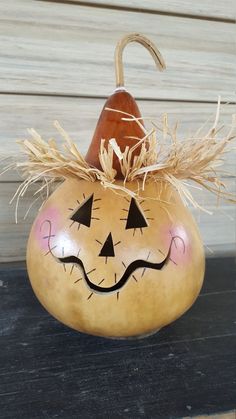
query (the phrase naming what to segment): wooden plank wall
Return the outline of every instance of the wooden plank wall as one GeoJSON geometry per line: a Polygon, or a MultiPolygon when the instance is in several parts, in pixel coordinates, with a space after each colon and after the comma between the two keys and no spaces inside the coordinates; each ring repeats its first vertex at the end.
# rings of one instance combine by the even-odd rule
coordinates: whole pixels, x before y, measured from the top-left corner
{"type": "MultiPolygon", "coordinates": [[[[117,40],[128,32],[140,32],[151,38],[162,52],[168,68],[164,73],[156,73],[152,60],[145,50],[138,45],[130,45],[124,53],[125,63],[126,85],[131,93],[137,98],[143,115],[159,120],[163,112],[168,112],[172,123],[181,119],[180,136],[195,130],[209,118],[213,122],[218,94],[223,101],[232,103],[222,107],[222,121],[229,125],[231,113],[236,112],[235,105],[236,100],[235,89],[236,72],[235,41],[236,28],[235,23],[236,9],[235,0],[201,0],[195,3],[184,0],[131,0],[57,1],[9,0],[0,2],[0,155],[5,156],[12,152],[17,155],[18,149],[14,139],[26,137],[26,127],[33,127],[46,137],[54,136],[53,120],[57,119],[77,142],[82,151],[86,151],[104,100],[114,89],[113,53],[117,40]]],[[[20,178],[16,173],[8,173],[0,178],[0,261],[21,260],[25,258],[26,239],[37,209],[32,210],[27,219],[23,220],[24,213],[32,200],[32,192],[19,206],[19,224],[14,225],[14,207],[9,207],[8,202],[19,184],[20,178]]],[[[199,223],[205,244],[216,252],[236,252],[236,211],[234,206],[224,203],[217,210],[216,199],[204,192],[199,198],[201,203],[214,212],[212,216],[193,211],[199,223]]],[[[227,166],[232,172],[236,173],[236,163],[231,154],[228,158],[227,166]]],[[[230,189],[235,191],[235,181],[231,177],[228,181],[230,189]]]]}

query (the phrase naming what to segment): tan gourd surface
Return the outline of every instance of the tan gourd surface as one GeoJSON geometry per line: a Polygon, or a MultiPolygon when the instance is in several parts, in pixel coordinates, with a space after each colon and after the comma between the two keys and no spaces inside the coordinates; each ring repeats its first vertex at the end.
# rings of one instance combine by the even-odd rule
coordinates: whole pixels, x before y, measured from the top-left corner
{"type": "MultiPolygon", "coordinates": [[[[200,291],[204,275],[204,254],[202,242],[196,225],[188,209],[184,207],[178,192],[170,184],[155,180],[151,177],[130,182],[124,181],[118,156],[113,155],[113,166],[116,170],[115,188],[105,187],[98,181],[74,179],[67,179],[46,201],[34,223],[29,238],[27,252],[27,263],[29,275],[34,291],[45,308],[60,321],[77,330],[96,335],[110,337],[128,337],[143,336],[154,332],[173,321],[186,311],[194,302],[200,291]]],[[[118,43],[115,54],[117,90],[107,101],[101,114],[86,159],[88,164],[100,169],[99,152],[102,138],[107,149],[110,138],[115,138],[121,151],[126,149],[133,150],[132,145],[137,144],[144,135],[143,124],[136,121],[125,122],[117,111],[127,112],[139,118],[140,114],[135,100],[123,89],[124,79],[122,60],[123,49],[130,42],[139,42],[149,50],[159,70],[165,69],[165,63],[160,53],[150,40],[138,34],[129,34],[118,43]],[[110,106],[115,112],[105,109],[110,106]]],[[[130,157],[132,162],[140,152],[140,143],[130,157]]]]}
{"type": "MultiPolygon", "coordinates": [[[[177,192],[169,186],[158,183],[147,183],[141,197],[135,204],[147,225],[142,228],[126,228],[131,199],[130,195],[120,195],[109,189],[104,189],[99,182],[89,182],[81,180],[66,180],[50,197],[44,205],[34,223],[29,237],[27,253],[27,265],[32,286],[40,302],[52,315],[65,324],[77,330],[100,336],[115,337],[137,336],[152,333],[176,319],[190,307],[198,295],[201,288],[204,274],[204,252],[197,226],[190,213],[183,205],[177,192]],[[86,282],[81,267],[72,263],[64,263],[59,260],[73,255],[79,257],[92,284],[96,284],[105,289],[119,282],[130,264],[138,260],[142,260],[157,264],[166,260],[161,270],[139,267],[131,273],[121,288],[110,292],[93,290],[86,282]],[[89,198],[92,203],[90,226],[75,222],[71,219],[89,198]],[[107,257],[100,255],[104,243],[111,232],[114,248],[114,255],[107,257]]],[[[128,184],[131,190],[137,190],[137,182],[128,184]]],[[[131,213],[131,225],[136,222],[131,213]]],[[[122,185],[121,181],[116,183],[122,185]]]]}

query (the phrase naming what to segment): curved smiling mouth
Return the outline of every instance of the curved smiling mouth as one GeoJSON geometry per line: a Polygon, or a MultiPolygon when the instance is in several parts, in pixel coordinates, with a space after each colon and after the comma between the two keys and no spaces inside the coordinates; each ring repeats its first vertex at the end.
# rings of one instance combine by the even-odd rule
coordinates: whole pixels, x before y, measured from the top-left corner
{"type": "Polygon", "coordinates": [[[153,263],[146,260],[139,259],[130,263],[126,268],[124,273],[118,282],[111,286],[107,287],[100,286],[91,282],[87,274],[82,261],[79,257],[75,256],[70,256],[58,258],[57,257],[58,261],[64,264],[72,264],[76,266],[80,266],[83,272],[83,276],[87,285],[90,289],[92,291],[100,293],[111,293],[120,290],[126,283],[135,271],[140,268],[157,270],[161,270],[167,263],[170,257],[171,247],[173,239],[172,239],[167,255],[162,262],[158,263],[153,263]]]}
{"type": "MultiPolygon", "coordinates": [[[[170,258],[172,245],[174,242],[176,249],[177,247],[174,239],[181,239],[183,246],[183,251],[185,254],[185,244],[183,238],[177,235],[172,236],[167,254],[165,258],[161,262],[157,263],[150,262],[146,260],[139,259],[130,263],[126,268],[120,280],[111,286],[107,287],[99,286],[105,280],[103,279],[98,285],[89,280],[88,273],[90,272],[86,272],[84,265],[81,259],[77,256],[72,255],[64,257],[65,256],[59,257],[53,254],[52,250],[58,246],[50,247],[50,238],[55,236],[52,233],[52,225],[51,221],[46,219],[41,225],[40,229],[45,222],[49,225],[49,229],[48,234],[43,238],[48,240],[48,251],[46,255],[50,254],[56,260],[64,265],[64,270],[66,264],[72,264],[72,271],[74,266],[79,266],[82,270],[84,279],[88,287],[92,292],[88,299],[92,296],[93,292],[104,294],[108,294],[110,293],[117,292],[117,299],[119,295],[119,290],[126,284],[130,277],[134,277],[133,273],[139,268],[143,268],[143,272],[147,269],[157,270],[159,271],[170,261],[176,264],[176,262],[170,258]]],[[[64,253],[64,247],[63,249],[63,255],[64,253]]],[[[91,270],[94,271],[95,269],[91,270]]]]}

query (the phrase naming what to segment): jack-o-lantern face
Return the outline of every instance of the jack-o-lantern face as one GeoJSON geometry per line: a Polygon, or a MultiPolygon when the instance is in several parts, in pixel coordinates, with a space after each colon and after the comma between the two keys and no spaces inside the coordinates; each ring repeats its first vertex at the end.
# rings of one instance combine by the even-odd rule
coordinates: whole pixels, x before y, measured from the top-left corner
{"type": "MultiPolygon", "coordinates": [[[[178,317],[192,304],[199,292],[203,280],[204,266],[203,250],[197,228],[190,214],[183,206],[177,193],[170,187],[156,183],[147,184],[141,198],[138,200],[126,194],[121,195],[111,190],[104,189],[99,182],[75,181],[67,181],[56,190],[41,210],[31,230],[27,254],[27,264],[32,285],[40,301],[54,316],[73,328],[93,334],[116,337],[141,335],[153,332],[178,317]]],[[[128,186],[134,190],[139,186],[135,183],[128,186]]]]}
{"type": "Polygon", "coordinates": [[[234,198],[231,194],[221,190],[222,182],[217,168],[227,148],[232,131],[221,141],[215,140],[217,118],[211,130],[199,139],[177,141],[176,127],[172,129],[168,126],[167,116],[163,118],[163,125],[146,129],[135,99],[125,90],[122,54],[126,45],[131,42],[138,42],[150,52],[160,70],[166,69],[163,57],[153,43],[141,34],[128,34],[118,42],[115,52],[116,88],[113,94],[109,96],[101,112],[87,154],[83,157],[64,129],[56,122],[56,127],[65,140],[63,152],[53,141],[46,142],[32,129],[33,143],[28,140],[21,142],[30,161],[15,166],[23,169],[28,178],[17,191],[18,197],[22,197],[29,185],[45,177],[52,182],[56,179],[65,179],[64,183],[52,194],[43,206],[34,223],[29,238],[27,252],[27,264],[30,280],[37,297],[50,313],[67,325],[77,330],[106,337],[130,337],[150,334],[176,319],[190,307],[198,295],[202,285],[205,261],[203,247],[196,223],[181,199],[181,194],[193,203],[193,199],[186,189],[183,180],[191,179],[220,197],[234,198]],[[157,135],[157,129],[163,131],[163,139],[157,135]]]}

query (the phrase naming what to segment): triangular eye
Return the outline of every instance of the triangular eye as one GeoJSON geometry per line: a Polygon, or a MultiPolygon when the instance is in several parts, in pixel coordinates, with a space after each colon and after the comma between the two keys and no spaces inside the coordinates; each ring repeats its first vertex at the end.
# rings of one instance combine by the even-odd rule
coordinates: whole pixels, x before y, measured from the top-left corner
{"type": "Polygon", "coordinates": [[[134,198],[132,198],[131,201],[130,205],[127,219],[126,228],[127,229],[143,228],[148,226],[147,222],[138,205],[134,198]]]}
{"type": "Polygon", "coordinates": [[[93,193],[89,198],[84,201],[74,213],[71,217],[71,220],[80,224],[90,227],[91,223],[91,219],[93,200],[93,193]]]}

